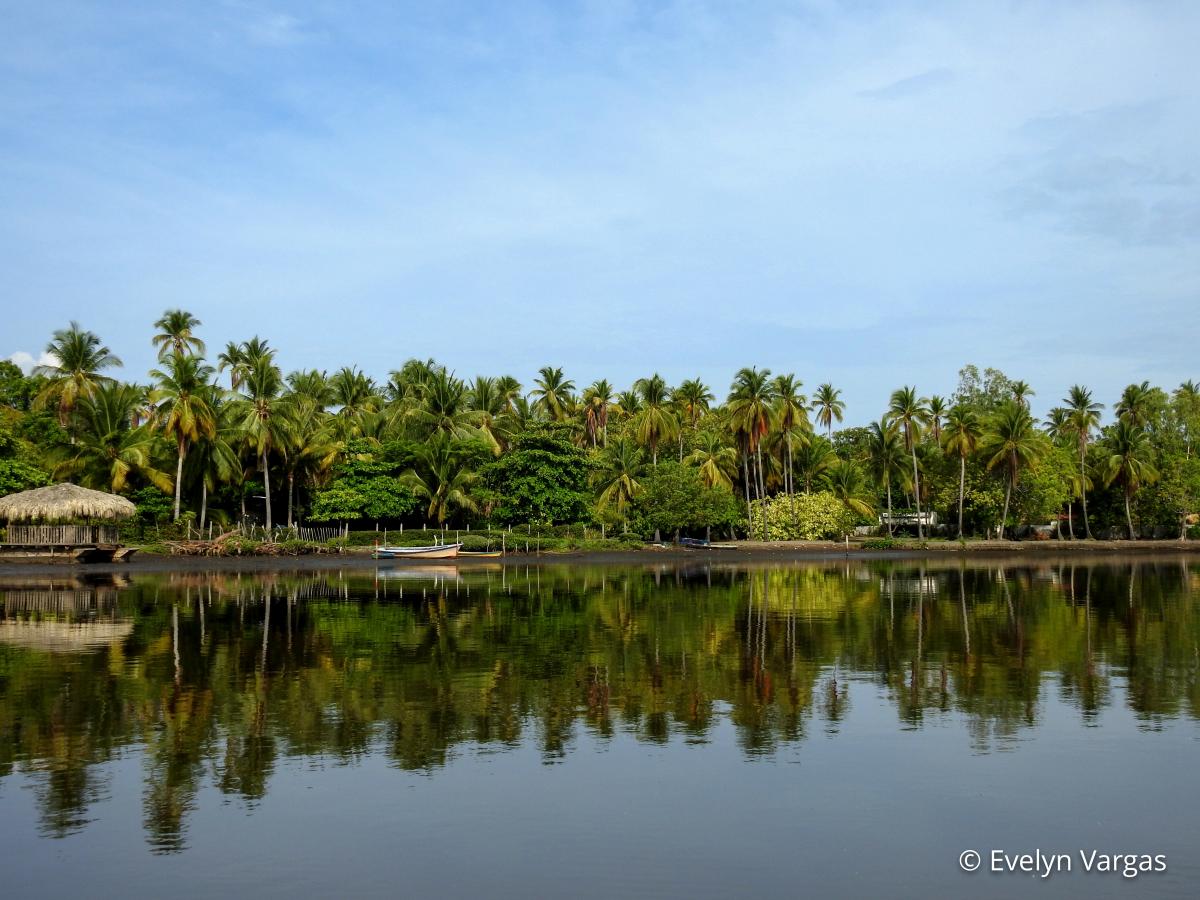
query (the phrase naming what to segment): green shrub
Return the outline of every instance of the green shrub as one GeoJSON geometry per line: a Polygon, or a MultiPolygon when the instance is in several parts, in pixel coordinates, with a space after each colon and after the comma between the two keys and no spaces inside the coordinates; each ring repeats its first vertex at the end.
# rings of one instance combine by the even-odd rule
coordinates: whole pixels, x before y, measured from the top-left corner
{"type": "Polygon", "coordinates": [[[752,538],[760,538],[764,507],[766,512],[767,540],[836,540],[852,532],[855,526],[855,516],[830,492],[814,492],[816,493],[774,497],[753,503],[753,519],[750,530],[752,538]]]}

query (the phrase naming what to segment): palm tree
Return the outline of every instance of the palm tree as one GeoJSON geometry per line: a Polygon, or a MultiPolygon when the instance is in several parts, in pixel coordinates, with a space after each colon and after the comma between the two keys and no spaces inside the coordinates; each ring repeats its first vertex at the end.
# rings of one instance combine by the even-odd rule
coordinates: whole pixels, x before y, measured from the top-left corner
{"type": "Polygon", "coordinates": [[[317,408],[323,410],[335,403],[335,395],[329,377],[325,371],[311,369],[288,373],[286,380],[289,389],[298,399],[310,402],[317,408]]]}
{"type": "Polygon", "coordinates": [[[498,392],[503,399],[506,407],[510,412],[514,407],[515,402],[521,395],[522,385],[516,378],[510,375],[502,375],[496,378],[496,388],[498,392]]]}
{"type": "Polygon", "coordinates": [[[1029,409],[1029,399],[1037,394],[1030,385],[1022,380],[1018,380],[1011,383],[1010,388],[1013,401],[1029,409]]]}
{"type": "Polygon", "coordinates": [[[737,470],[737,451],[726,443],[720,434],[706,430],[698,435],[695,449],[686,457],[686,463],[699,468],[701,479],[707,487],[722,487],[732,491],[732,479],[737,470]]]}
{"type": "Polygon", "coordinates": [[[1125,388],[1115,409],[1118,418],[1129,422],[1136,427],[1145,427],[1149,424],[1153,408],[1155,390],[1148,381],[1144,381],[1140,384],[1130,384],[1125,388]]]}
{"type": "Polygon", "coordinates": [[[243,438],[256,454],[264,481],[265,509],[265,522],[268,532],[273,528],[271,493],[269,474],[269,456],[273,451],[285,448],[289,445],[289,425],[290,399],[282,396],[283,384],[282,374],[273,361],[273,351],[265,349],[252,355],[248,353],[241,387],[245,396],[238,401],[237,412],[238,426],[243,438]]]}
{"type": "Polygon", "coordinates": [[[365,419],[379,410],[380,398],[373,379],[353,367],[342,367],[328,381],[331,398],[331,405],[337,408],[335,419],[340,437],[347,439],[361,435],[365,419]]]}
{"type": "Polygon", "coordinates": [[[672,438],[679,432],[679,423],[670,406],[670,391],[664,379],[656,373],[648,378],[639,379],[634,386],[641,400],[641,409],[632,421],[638,442],[650,449],[653,466],[657,467],[657,449],[661,442],[672,438]]]}
{"type": "Polygon", "coordinates": [[[913,492],[917,514],[918,540],[924,539],[920,501],[920,482],[917,459],[916,446],[920,439],[922,427],[928,420],[928,410],[926,404],[918,395],[915,387],[906,386],[893,392],[890,399],[888,416],[891,420],[902,427],[905,449],[911,454],[913,475],[913,492]]]}
{"type": "MultiPolygon", "coordinates": [[[[780,431],[784,436],[787,459],[785,468],[784,489],[789,496],[794,495],[794,485],[793,434],[798,431],[804,436],[811,428],[807,414],[806,399],[799,391],[802,385],[792,373],[776,376],[773,387],[775,420],[780,431]]],[[[795,510],[793,501],[793,517],[795,510]]]]}
{"type": "Polygon", "coordinates": [[[551,421],[560,422],[565,420],[575,386],[573,381],[564,378],[562,368],[546,366],[539,369],[539,376],[535,381],[535,388],[531,393],[537,407],[543,410],[551,421]]]}
{"type": "Polygon", "coordinates": [[[840,400],[841,391],[832,387],[830,383],[820,384],[813,397],[812,408],[817,413],[817,420],[827,431],[826,437],[831,439],[832,424],[834,420],[842,423],[845,403],[840,400]]]}
{"type": "Polygon", "coordinates": [[[1034,420],[1025,406],[1017,400],[1012,400],[1000,407],[994,414],[985,431],[979,448],[989,457],[987,465],[988,470],[1003,467],[1006,477],[1006,488],[1004,509],[1000,525],[999,537],[1003,540],[1012,492],[1018,481],[1021,470],[1036,463],[1045,451],[1045,438],[1036,428],[1034,420]]]}
{"type": "Polygon", "coordinates": [[[874,515],[874,509],[862,470],[852,461],[839,459],[826,473],[825,480],[829,490],[846,508],[853,515],[867,517],[874,515]]]}
{"type": "Polygon", "coordinates": [[[405,479],[419,494],[429,499],[427,515],[439,524],[445,524],[453,508],[473,513],[479,508],[468,491],[479,478],[470,468],[467,452],[448,435],[443,433],[434,435],[420,450],[416,467],[405,474],[405,479]]]}
{"type": "Polygon", "coordinates": [[[1185,458],[1190,459],[1192,441],[1194,436],[1193,432],[1200,420],[1200,386],[1190,379],[1180,384],[1173,394],[1173,398],[1175,402],[1185,439],[1185,458]]]}
{"type": "Polygon", "coordinates": [[[102,374],[105,369],[120,367],[123,363],[101,341],[95,333],[81,329],[77,322],[72,321],[67,329],[56,330],[46,348],[46,353],[56,362],[35,367],[34,374],[47,380],[34,398],[35,408],[45,408],[51,405],[57,406],[59,424],[64,428],[68,427],[71,412],[80,399],[91,396],[100,386],[112,382],[111,378],[102,374]]]}
{"type": "Polygon", "coordinates": [[[930,431],[935,443],[940,445],[942,434],[942,424],[948,413],[948,404],[944,397],[936,395],[929,397],[927,403],[930,431]]]}
{"type": "Polygon", "coordinates": [[[173,521],[179,521],[184,463],[190,445],[203,437],[214,438],[216,429],[216,416],[209,402],[209,380],[215,371],[198,356],[174,352],[162,358],[164,369],[150,371],[158,383],[149,396],[155,407],[155,422],[165,437],[175,443],[177,452],[173,521]]]}
{"type": "MultiPolygon", "coordinates": [[[[758,465],[757,494],[760,499],[765,499],[761,449],[761,441],[770,432],[773,416],[773,387],[770,377],[770,370],[753,368],[742,368],[735,375],[726,405],[729,418],[729,426],[742,449],[743,475],[749,523],[753,525],[753,519],[750,492],[751,481],[748,459],[755,456],[758,465]]],[[[764,509],[763,534],[765,540],[766,530],[764,509]]]]}
{"type": "Polygon", "coordinates": [[[708,410],[715,398],[708,386],[699,378],[684,380],[672,393],[672,397],[689,425],[693,430],[697,429],[699,421],[708,410]]]}
{"type": "Polygon", "coordinates": [[[1110,485],[1115,481],[1120,481],[1123,487],[1124,507],[1129,539],[1134,540],[1135,536],[1130,509],[1130,501],[1142,484],[1154,482],[1158,477],[1158,472],[1152,462],[1153,450],[1146,430],[1134,422],[1132,418],[1120,418],[1104,440],[1106,456],[1103,467],[1105,484],[1110,485]]]}
{"type": "Polygon", "coordinates": [[[466,384],[444,369],[438,369],[431,374],[420,390],[421,403],[413,413],[413,419],[422,428],[425,435],[441,435],[459,440],[482,440],[490,444],[494,452],[498,452],[500,446],[493,436],[477,427],[481,418],[479,413],[471,407],[469,391],[466,384]]]}
{"type": "Polygon", "coordinates": [[[795,458],[795,467],[804,484],[804,490],[806,494],[810,493],[814,486],[823,479],[827,471],[837,462],[838,458],[829,440],[822,436],[817,435],[797,448],[795,458]]]}
{"type": "Polygon", "coordinates": [[[245,347],[244,343],[229,341],[224,350],[217,357],[218,371],[224,372],[228,368],[230,375],[230,391],[237,391],[243,374],[246,360],[245,347]]]}
{"type": "Polygon", "coordinates": [[[126,490],[132,478],[140,478],[169,494],[172,486],[170,477],[155,466],[153,460],[157,437],[150,426],[131,426],[134,413],[142,401],[141,391],[137,387],[108,381],[100,384],[90,393],[81,397],[77,405],[78,430],[76,441],[57,455],[60,461],[53,472],[57,478],[78,478],[82,486],[114,492],[126,490]]]}
{"type": "Polygon", "coordinates": [[[192,354],[202,356],[206,349],[203,341],[195,335],[195,331],[202,323],[192,314],[181,309],[168,310],[153,324],[159,331],[152,337],[152,344],[158,348],[159,359],[163,359],[171,354],[182,355],[192,354]]]}
{"type": "Polygon", "coordinates": [[[501,446],[500,433],[497,422],[505,413],[508,408],[508,399],[500,391],[497,379],[478,375],[471,384],[468,391],[468,406],[475,414],[475,420],[480,431],[484,433],[486,441],[498,448],[501,446]]]}
{"type": "Polygon", "coordinates": [[[1090,540],[1091,535],[1087,504],[1087,487],[1090,483],[1087,473],[1087,448],[1093,431],[1099,427],[1103,405],[1093,401],[1091,391],[1080,385],[1074,385],[1069,389],[1068,396],[1063,401],[1069,414],[1069,428],[1074,435],[1079,459],[1079,484],[1086,538],[1090,540]]]}
{"type": "Polygon", "coordinates": [[[189,467],[198,474],[201,486],[201,502],[198,523],[202,531],[208,518],[208,496],[222,483],[230,483],[241,468],[236,449],[237,429],[231,414],[234,408],[229,402],[222,402],[219,389],[210,385],[207,391],[209,405],[214,410],[216,427],[212,437],[201,437],[188,453],[189,467]]]}
{"type": "Polygon", "coordinates": [[[976,451],[983,432],[983,427],[978,415],[973,408],[960,404],[950,409],[946,417],[946,423],[941,438],[941,444],[947,456],[957,456],[960,464],[960,479],[958,497],[958,536],[960,540],[964,538],[963,517],[965,494],[965,466],[967,458],[976,451]]]}
{"type": "Polygon", "coordinates": [[[601,511],[611,509],[622,522],[623,530],[627,530],[627,510],[642,489],[639,480],[644,470],[644,459],[638,447],[622,436],[603,451],[599,468],[593,473],[593,483],[598,492],[597,506],[601,511]]]}
{"type": "Polygon", "coordinates": [[[595,382],[584,391],[583,398],[585,413],[585,428],[593,447],[597,447],[597,435],[601,434],[603,446],[607,446],[607,427],[610,409],[614,401],[614,390],[611,384],[604,378],[595,382]]]}
{"type": "Polygon", "coordinates": [[[641,402],[638,393],[634,390],[630,389],[619,393],[614,404],[614,411],[617,413],[620,420],[627,421],[637,415],[641,408],[641,402]]]}
{"type": "Polygon", "coordinates": [[[885,485],[888,517],[887,526],[889,537],[893,532],[892,493],[891,488],[893,480],[900,479],[904,484],[906,463],[905,454],[896,425],[885,417],[868,427],[867,451],[867,462],[872,476],[879,483],[885,485]]]}

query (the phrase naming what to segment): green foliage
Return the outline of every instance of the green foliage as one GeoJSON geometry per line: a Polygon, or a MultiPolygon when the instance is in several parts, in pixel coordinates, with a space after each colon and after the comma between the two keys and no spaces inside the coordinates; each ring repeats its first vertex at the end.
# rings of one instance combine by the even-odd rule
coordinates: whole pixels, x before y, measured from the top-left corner
{"type": "Polygon", "coordinates": [[[399,477],[412,464],[417,455],[414,446],[406,442],[394,441],[379,447],[367,441],[355,440],[348,444],[345,459],[335,467],[335,477],[329,486],[315,493],[308,519],[314,521],[398,521],[418,510],[421,504],[414,489],[399,477]]]}
{"type": "Polygon", "coordinates": [[[633,503],[631,521],[634,530],[648,536],[657,530],[668,534],[678,530],[691,531],[702,531],[708,528],[721,529],[739,525],[745,520],[744,506],[733,494],[724,488],[706,486],[698,468],[663,461],[640,479],[641,490],[633,503]]]}
{"type": "Polygon", "coordinates": [[[1055,518],[1071,498],[1071,480],[1075,473],[1075,460],[1070,450],[1054,446],[1049,453],[1023,474],[1013,493],[1013,505],[1017,521],[1029,525],[1044,525],[1055,518]]]}
{"type": "Polygon", "coordinates": [[[19,459],[0,459],[0,496],[47,485],[51,483],[51,479],[44,470],[37,466],[19,459]]]}
{"type": "Polygon", "coordinates": [[[581,522],[590,518],[591,493],[588,480],[592,465],[586,453],[572,444],[566,428],[547,425],[525,431],[516,438],[511,449],[481,470],[484,480],[496,501],[489,518],[501,524],[543,523],[547,524],[581,522]]]}
{"type": "Polygon", "coordinates": [[[765,508],[767,540],[837,540],[854,530],[856,518],[835,495],[829,492],[822,491],[817,493],[795,495],[791,497],[778,496],[754,503],[754,520],[756,529],[762,520],[765,508]]]}
{"type": "Polygon", "coordinates": [[[159,525],[171,519],[173,509],[171,497],[159,489],[152,486],[148,486],[133,492],[130,498],[137,508],[136,519],[143,525],[159,525]]]}

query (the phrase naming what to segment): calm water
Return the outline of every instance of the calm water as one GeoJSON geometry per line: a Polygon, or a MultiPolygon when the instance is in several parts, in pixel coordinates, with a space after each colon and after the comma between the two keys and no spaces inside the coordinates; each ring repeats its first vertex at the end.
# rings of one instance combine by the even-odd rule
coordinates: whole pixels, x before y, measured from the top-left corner
{"type": "Polygon", "coordinates": [[[0,576],[0,860],[5,896],[283,896],[699,897],[892,896],[1196,896],[1200,877],[1200,567],[1169,560],[1095,566],[1049,563],[1018,567],[865,563],[752,567],[508,567],[150,575],[85,580],[0,576]],[[1074,868],[1051,875],[963,873],[957,859],[966,850],[1071,854],[1074,868]],[[1079,851],[1165,854],[1168,871],[1134,878],[1083,872],[1079,851]]]}

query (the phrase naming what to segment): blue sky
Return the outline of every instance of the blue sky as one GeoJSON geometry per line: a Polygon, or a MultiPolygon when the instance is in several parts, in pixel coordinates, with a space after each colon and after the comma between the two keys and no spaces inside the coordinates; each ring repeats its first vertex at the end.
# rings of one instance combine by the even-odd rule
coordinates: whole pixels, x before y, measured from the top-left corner
{"type": "Polygon", "coordinates": [[[580,386],[604,375],[622,386],[656,369],[672,382],[699,374],[724,393],[734,369],[751,363],[842,387],[853,423],[876,417],[893,387],[912,382],[925,393],[950,393],[963,363],[994,366],[1034,384],[1043,409],[1081,380],[1110,402],[1128,381],[1200,378],[1196,347],[1200,326],[1200,4],[1185,2],[636,2],[372,3],[29,3],[0,0],[5,28],[0,40],[0,357],[36,358],[53,330],[76,318],[125,358],[127,378],[151,367],[150,324],[168,306],[197,313],[211,347],[260,333],[278,347],[284,367],[357,365],[380,378],[408,357],[436,357],[463,375],[513,373],[528,385],[539,365],[562,365],[580,386]]]}

